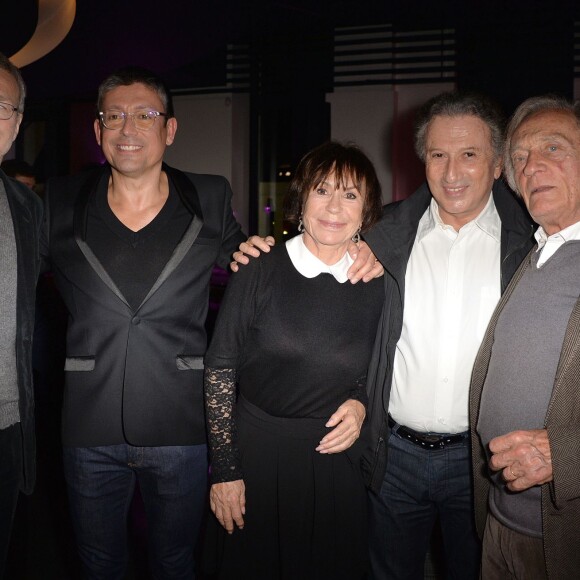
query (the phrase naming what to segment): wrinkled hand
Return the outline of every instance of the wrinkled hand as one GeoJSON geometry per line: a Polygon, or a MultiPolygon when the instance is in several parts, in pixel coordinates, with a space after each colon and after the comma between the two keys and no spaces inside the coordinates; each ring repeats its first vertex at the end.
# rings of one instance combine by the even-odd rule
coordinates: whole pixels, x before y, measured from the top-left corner
{"type": "Polygon", "coordinates": [[[243,529],[244,525],[243,515],[245,515],[245,485],[243,480],[236,480],[222,483],[212,484],[210,491],[210,506],[212,511],[220,523],[230,535],[234,532],[234,522],[239,529],[243,529]]]}
{"type": "Polygon", "coordinates": [[[526,430],[516,431],[495,438],[490,441],[489,448],[492,454],[489,464],[492,470],[496,471],[503,470],[502,475],[506,482],[507,488],[511,491],[520,491],[552,481],[553,477],[550,448],[547,430],[526,430]]]}
{"type": "Polygon", "coordinates": [[[347,274],[350,281],[353,285],[362,279],[365,283],[375,278],[382,276],[384,272],[383,267],[372,252],[366,242],[362,241],[358,244],[350,243],[348,250],[350,255],[355,260],[349,269],[347,274]]]}
{"type": "Polygon", "coordinates": [[[325,435],[316,449],[320,453],[325,454],[342,452],[352,446],[354,442],[358,439],[360,432],[366,413],[364,405],[358,401],[353,399],[349,399],[342,404],[326,423],[326,427],[336,427],[325,435]]]}
{"type": "Polygon", "coordinates": [[[256,235],[250,237],[246,242],[242,242],[239,247],[239,250],[233,254],[233,260],[230,264],[230,267],[233,272],[237,272],[239,268],[239,265],[247,265],[249,262],[249,256],[256,258],[260,256],[260,252],[268,253],[271,247],[275,245],[275,239],[271,236],[267,236],[266,239],[256,235]]]}

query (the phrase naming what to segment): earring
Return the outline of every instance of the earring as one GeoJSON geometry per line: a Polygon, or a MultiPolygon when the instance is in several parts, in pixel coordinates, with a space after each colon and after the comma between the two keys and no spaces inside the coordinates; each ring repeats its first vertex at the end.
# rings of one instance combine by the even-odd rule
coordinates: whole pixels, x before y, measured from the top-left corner
{"type": "Polygon", "coordinates": [[[301,233],[304,231],[304,227],[302,217],[301,218],[300,216],[299,221],[297,228],[299,233],[301,233]]]}
{"type": "Polygon", "coordinates": [[[361,228],[359,227],[357,231],[355,233],[351,238],[351,241],[356,244],[358,244],[360,241],[360,234],[361,228]]]}

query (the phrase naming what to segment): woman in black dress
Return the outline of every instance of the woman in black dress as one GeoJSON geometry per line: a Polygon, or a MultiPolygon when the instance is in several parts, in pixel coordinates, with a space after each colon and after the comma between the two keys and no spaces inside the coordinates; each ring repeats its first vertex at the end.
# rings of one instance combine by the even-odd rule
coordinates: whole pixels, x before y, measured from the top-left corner
{"type": "Polygon", "coordinates": [[[217,578],[313,580],[362,579],[366,568],[366,495],[358,465],[357,442],[365,415],[367,367],[384,298],[382,279],[352,286],[345,275],[352,262],[346,248],[381,216],[381,190],[372,164],[358,148],[330,142],[310,152],[300,162],[285,201],[286,218],[297,223],[300,234],[251,263],[232,276],[216,324],[214,338],[206,356],[205,392],[211,462],[210,506],[216,517],[209,522],[208,538],[217,539],[217,578]]]}

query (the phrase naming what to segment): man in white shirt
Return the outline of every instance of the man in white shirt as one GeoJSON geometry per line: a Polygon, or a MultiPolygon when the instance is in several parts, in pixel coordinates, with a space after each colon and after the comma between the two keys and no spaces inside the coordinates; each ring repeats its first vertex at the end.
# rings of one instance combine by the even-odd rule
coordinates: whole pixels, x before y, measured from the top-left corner
{"type": "Polygon", "coordinates": [[[440,522],[445,552],[448,578],[478,578],[481,547],[474,528],[468,416],[468,393],[473,362],[494,307],[515,270],[532,245],[532,223],[501,180],[502,122],[494,106],[483,97],[447,92],[427,102],[419,114],[415,137],[416,152],[425,163],[427,182],[407,200],[387,206],[382,221],[364,237],[385,269],[385,304],[369,372],[368,445],[363,457],[363,469],[370,489],[371,551],[372,579],[423,579],[425,557],[436,520],[440,522]]]}
{"type": "Polygon", "coordinates": [[[580,106],[552,96],[530,98],[518,107],[508,127],[505,151],[505,170],[509,183],[522,197],[532,217],[540,226],[536,234],[537,245],[524,260],[494,312],[474,366],[470,397],[471,431],[477,530],[483,538],[482,578],[528,580],[577,578],[580,563],[580,353],[580,106]]]}

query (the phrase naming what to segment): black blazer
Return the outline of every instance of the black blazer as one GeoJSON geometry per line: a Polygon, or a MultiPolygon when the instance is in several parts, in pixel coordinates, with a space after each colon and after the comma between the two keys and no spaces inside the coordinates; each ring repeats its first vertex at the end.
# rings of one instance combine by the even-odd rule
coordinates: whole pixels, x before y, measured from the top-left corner
{"type": "Polygon", "coordinates": [[[34,399],[31,358],[32,354],[32,340],[34,328],[35,302],[35,290],[40,267],[39,244],[40,229],[42,222],[42,204],[39,197],[26,186],[8,177],[0,169],[0,177],[4,184],[12,217],[17,251],[17,320],[16,351],[19,395],[20,426],[22,434],[24,467],[21,482],[21,490],[27,493],[31,493],[35,479],[35,456],[34,399]]]}
{"type": "Polygon", "coordinates": [[[203,359],[207,342],[204,324],[208,308],[210,275],[215,264],[227,267],[232,253],[246,238],[231,212],[231,187],[224,177],[209,175],[186,174],[164,165],[164,169],[193,218],[189,227],[157,280],[139,307],[134,311],[86,243],[86,227],[89,203],[104,172],[110,172],[109,167],[72,177],[52,179],[47,185],[45,215],[41,253],[50,260],[57,284],[69,312],[65,370],[65,389],[63,407],[63,445],[84,447],[127,443],[138,446],[187,445],[204,443],[206,439],[203,405],[203,359]]]}

